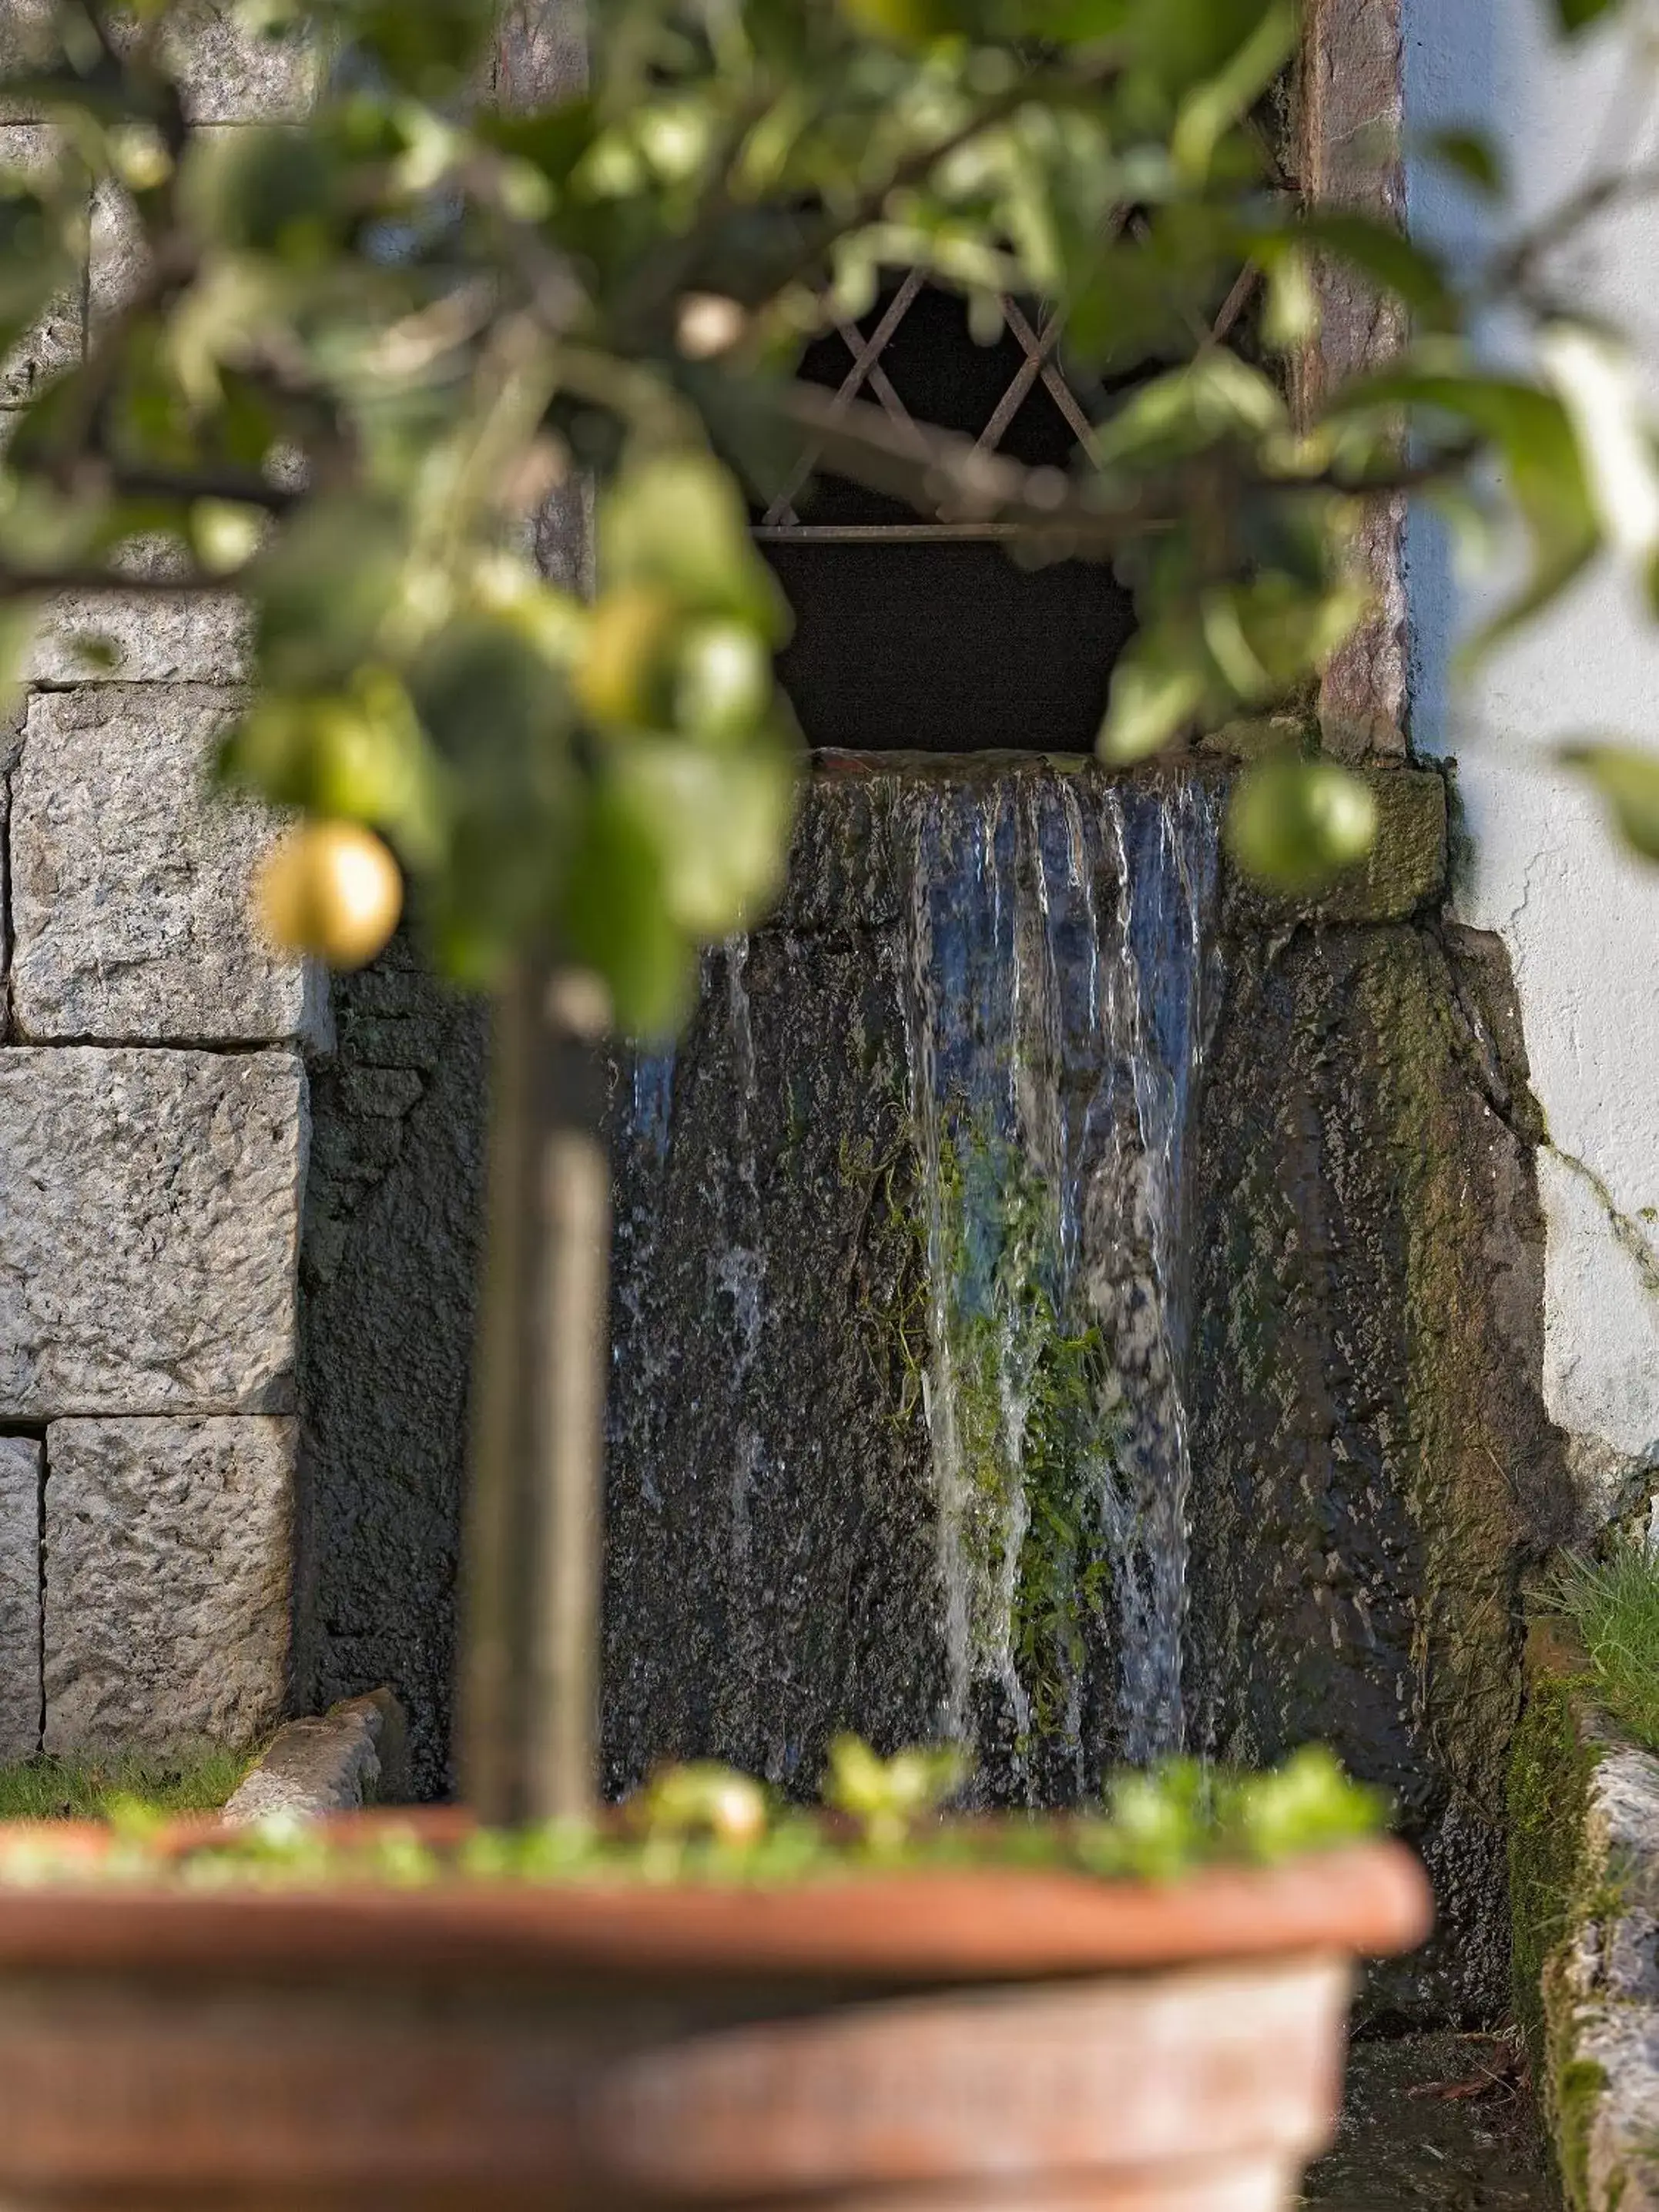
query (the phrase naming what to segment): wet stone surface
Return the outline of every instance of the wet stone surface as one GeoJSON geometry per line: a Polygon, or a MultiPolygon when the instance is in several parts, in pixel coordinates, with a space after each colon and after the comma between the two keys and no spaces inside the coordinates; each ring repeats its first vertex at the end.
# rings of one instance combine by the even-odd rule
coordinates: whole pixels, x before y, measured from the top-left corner
{"type": "Polygon", "coordinates": [[[1425,2035],[1357,2043],[1350,2052],[1345,2104],[1337,2143],[1309,2175],[1302,2203],[1334,2212],[1553,2212],[1559,2203],[1546,2163],[1534,2106],[1513,2072],[1513,2045],[1492,2036],[1425,2035]]]}

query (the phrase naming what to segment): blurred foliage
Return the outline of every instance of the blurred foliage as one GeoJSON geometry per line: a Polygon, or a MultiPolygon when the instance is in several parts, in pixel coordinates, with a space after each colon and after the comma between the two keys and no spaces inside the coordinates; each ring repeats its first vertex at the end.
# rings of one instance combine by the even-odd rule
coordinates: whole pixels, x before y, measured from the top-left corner
{"type": "MultiPolygon", "coordinates": [[[[223,744],[222,775],[325,825],[355,823],[390,845],[448,970],[483,984],[537,939],[599,971],[627,1027],[670,1027],[687,1005],[698,946],[756,916],[778,885],[799,744],[771,667],[788,615],[746,526],[811,443],[827,467],[955,519],[1030,525],[1030,556],[1110,559],[1135,594],[1138,629],[1114,684],[1102,750],[1130,761],[1302,692],[1367,610],[1348,557],[1364,501],[1407,483],[1467,520],[1498,475],[1531,538],[1531,574],[1494,632],[1528,617],[1607,550],[1653,565],[1659,520],[1651,432],[1610,340],[1571,321],[1550,289],[1547,252],[1572,229],[1571,203],[1486,264],[1451,268],[1358,210],[1304,206],[1265,118],[1298,35],[1290,0],[592,0],[588,82],[510,114],[491,106],[492,0],[226,0],[249,38],[306,43],[319,87],[308,120],[220,131],[191,119],[185,0],[45,0],[8,18],[0,100],[51,130],[0,177],[0,352],[15,349],[99,252],[88,343],[13,416],[0,476],[0,677],[16,681],[41,600],[55,588],[236,588],[255,610],[257,664],[248,712],[223,744]],[[1030,470],[939,431],[908,441],[872,405],[834,410],[795,377],[805,348],[834,318],[858,318],[903,265],[966,297],[975,330],[994,333],[1005,295],[1063,309],[1068,364],[1111,395],[1073,471],[1030,470]],[[1412,334],[1389,367],[1299,404],[1292,360],[1316,335],[1325,270],[1338,264],[1406,303],[1412,334]],[[547,503],[595,515],[592,577],[548,580],[534,553],[547,503]],[[1495,374],[1467,334],[1498,301],[1537,342],[1495,374]],[[1248,348],[1211,335],[1243,271],[1262,295],[1248,348]],[[173,557],[137,572],[124,547],[167,543],[173,557]]],[[[1318,763],[1285,760],[1241,793],[1232,838],[1247,865],[1288,883],[1322,875],[1361,842],[1356,795],[1318,763]]],[[[288,941],[361,955],[362,847],[301,834],[267,915],[288,941]]],[[[1583,758],[1649,850],[1654,769],[1598,740],[1583,758]]],[[[1474,191],[1500,192],[1498,157],[1476,135],[1453,131],[1428,149],[1474,191]]],[[[1564,34],[1607,12],[1601,0],[1557,0],[1564,34]]]]}

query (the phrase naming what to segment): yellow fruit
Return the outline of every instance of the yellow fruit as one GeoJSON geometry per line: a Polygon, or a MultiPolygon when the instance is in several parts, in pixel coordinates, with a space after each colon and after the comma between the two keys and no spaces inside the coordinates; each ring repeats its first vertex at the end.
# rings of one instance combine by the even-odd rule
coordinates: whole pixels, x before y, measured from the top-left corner
{"type": "Polygon", "coordinates": [[[396,860],[380,838],[355,822],[325,820],[309,823],[283,839],[260,867],[255,886],[256,911],[265,934],[283,951],[318,956],[337,969],[361,967],[384,946],[396,927],[402,905],[402,879],[396,860]]]}
{"type": "Polygon", "coordinates": [[[665,707],[665,693],[672,680],[672,659],[678,609],[671,596],[645,587],[623,586],[605,593],[593,605],[587,624],[585,647],[573,672],[576,693],[587,714],[600,724],[650,726],[660,720],[665,707]]]}

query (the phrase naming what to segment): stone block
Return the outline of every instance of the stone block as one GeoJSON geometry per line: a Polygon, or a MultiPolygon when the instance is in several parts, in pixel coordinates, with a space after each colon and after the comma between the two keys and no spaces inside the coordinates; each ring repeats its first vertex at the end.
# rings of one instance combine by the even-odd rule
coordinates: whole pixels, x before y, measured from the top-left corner
{"type": "MultiPolygon", "coordinates": [[[[0,405],[14,406],[27,403],[51,379],[73,364],[79,357],[84,328],[78,286],[53,302],[43,319],[0,360],[0,405]]],[[[35,171],[58,157],[58,141],[51,128],[35,122],[0,124],[0,174],[35,171]]]]}
{"type": "Polygon", "coordinates": [[[507,112],[532,109],[575,95],[587,82],[586,8],[582,0],[507,0],[501,9],[496,42],[495,94],[497,104],[507,112]]]}
{"type": "Polygon", "coordinates": [[[0,1437],[0,1762],[32,1757],[40,1749],[41,1704],[40,1627],[41,1594],[40,1504],[42,1448],[33,1437],[0,1437]]]}
{"type": "Polygon", "coordinates": [[[295,1424],[283,1419],[211,1418],[187,1419],[67,1419],[48,1427],[45,1497],[45,1741],[47,1751],[179,1750],[205,1743],[252,1745],[276,1724],[285,1688],[293,1540],[295,1424]]]}
{"type": "MultiPolygon", "coordinates": [[[[54,48],[52,27],[52,0],[6,0],[0,7],[0,75],[10,76],[49,62],[54,48]]],[[[0,117],[9,123],[40,120],[39,101],[30,99],[9,99],[0,102],[0,117]]]]}
{"type": "Polygon", "coordinates": [[[0,1419],[46,1419],[70,1414],[287,1412],[293,1403],[297,1231],[305,1139],[305,1072],[295,1054],[15,1047],[0,1052],[0,1419]]]}
{"type": "Polygon", "coordinates": [[[175,597],[144,590],[129,593],[64,594],[48,602],[25,670],[28,681],[53,685],[107,683],[223,684],[238,682],[246,672],[251,620],[246,605],[230,593],[181,593],[175,597]]]}
{"type": "Polygon", "coordinates": [[[256,1042],[301,1036],[320,1042],[327,1021],[325,994],[313,969],[276,954],[260,937],[247,902],[251,874],[278,830],[269,811],[210,791],[204,778],[211,738],[238,706],[238,694],[225,688],[133,684],[40,694],[32,701],[12,788],[13,1013],[25,1040],[256,1042]]]}
{"type": "Polygon", "coordinates": [[[1321,924],[1375,924],[1405,921],[1440,900],[1446,888],[1448,825],[1445,783],[1435,771],[1401,768],[1375,768],[1363,772],[1377,806],[1377,834],[1364,863],[1344,872],[1323,891],[1308,897],[1285,897],[1241,881],[1234,886],[1234,918],[1241,926],[1270,927],[1294,917],[1321,924]]]}
{"type": "Polygon", "coordinates": [[[260,30],[239,19],[239,10],[217,0],[197,0],[197,4],[175,9],[167,28],[167,58],[177,77],[187,114],[198,124],[298,119],[306,113],[315,94],[320,76],[319,42],[290,28],[260,30]]]}

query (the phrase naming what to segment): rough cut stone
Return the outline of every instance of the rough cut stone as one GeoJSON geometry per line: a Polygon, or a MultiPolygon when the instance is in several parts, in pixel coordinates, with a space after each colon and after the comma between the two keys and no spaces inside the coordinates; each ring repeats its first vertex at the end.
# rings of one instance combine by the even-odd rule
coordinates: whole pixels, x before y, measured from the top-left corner
{"type": "Polygon", "coordinates": [[[249,877],[276,832],[276,818],[263,809],[212,793],[205,783],[205,760],[213,735],[236,708],[236,693],[211,687],[103,686],[37,696],[30,706],[21,758],[12,781],[13,1007],[23,1037],[234,1042],[319,1036],[326,1005],[313,970],[277,955],[261,940],[248,905],[249,877]]]}
{"type": "MultiPolygon", "coordinates": [[[[46,382],[70,365],[78,356],[82,343],[82,320],[78,292],[67,293],[53,303],[42,320],[0,359],[0,404],[16,405],[28,402],[46,382]]],[[[57,143],[52,130],[38,123],[0,125],[0,173],[27,173],[43,167],[56,156],[57,143]]]]}
{"type": "Polygon", "coordinates": [[[292,1402],[298,1209],[303,1164],[305,1078],[294,1054],[15,1047],[0,1053],[0,1419],[46,1419],[79,1413],[287,1412],[292,1402]]]}
{"type": "Polygon", "coordinates": [[[252,1744],[276,1723],[283,1700],[289,1637],[295,1425],[287,1419],[234,1419],[64,1420],[48,1428],[45,1523],[45,1741],[47,1751],[180,1749],[197,1743],[252,1744]]]}
{"type": "MultiPolygon", "coordinates": [[[[5,0],[0,6],[0,74],[11,76],[49,60],[52,51],[52,0],[5,0]]],[[[0,102],[0,118],[11,124],[41,120],[40,101],[30,99],[9,99],[0,102]]]]}
{"type": "Polygon", "coordinates": [[[264,32],[238,20],[234,8],[202,0],[199,4],[177,9],[168,23],[167,56],[178,77],[186,112],[198,124],[295,119],[304,115],[314,94],[319,73],[318,42],[290,30],[264,32]]]}
{"type": "Polygon", "coordinates": [[[1285,899],[1242,885],[1238,910],[1269,925],[1291,913],[1325,925],[1403,921],[1441,900],[1446,884],[1448,820],[1444,779],[1433,771],[1384,767],[1372,769],[1364,776],[1376,803],[1376,836],[1363,865],[1344,871],[1326,890],[1310,898],[1285,899]]]}
{"type": "Polygon", "coordinates": [[[41,1716],[40,1501],[42,1451],[33,1437],[0,1437],[0,1762],[31,1757],[40,1747],[41,1716]]]}
{"type": "Polygon", "coordinates": [[[536,107],[580,90],[586,80],[586,9],[580,0],[507,0],[501,10],[496,45],[495,90],[497,104],[508,112],[536,107]]]}
{"type": "Polygon", "coordinates": [[[95,682],[201,684],[234,683],[245,675],[251,623],[246,605],[229,593],[161,595],[150,591],[128,593],[65,594],[48,603],[25,671],[32,682],[58,685],[95,682]]]}
{"type": "Polygon", "coordinates": [[[379,1802],[401,1802],[407,1791],[407,1722],[398,1701],[387,1688],[338,1704],[321,1717],[287,1722],[224,1807],[223,1819],[237,1826],[276,1816],[309,1820],[379,1802]]]}
{"type": "Polygon", "coordinates": [[[1530,1152],[1536,1129],[1523,1061],[1505,1053],[1516,1025],[1501,947],[1473,933],[1395,925],[1228,934],[1224,1006],[1208,1048],[1193,1181],[1194,1319],[1187,1357],[1192,1478],[1184,1654],[1188,1745],[1227,1760],[1268,1764],[1310,1739],[1328,1742],[1352,1771],[1390,1793],[1400,1829],[1424,1856],[1437,1892],[1439,1925],[1429,1946],[1370,1978],[1370,2014],[1426,2023],[1501,2016],[1510,1991],[1504,1814],[1508,1749],[1520,1701],[1515,1593],[1522,1565],[1570,1532],[1572,1508],[1559,1445],[1541,1405],[1543,1225],[1530,1152]]]}

